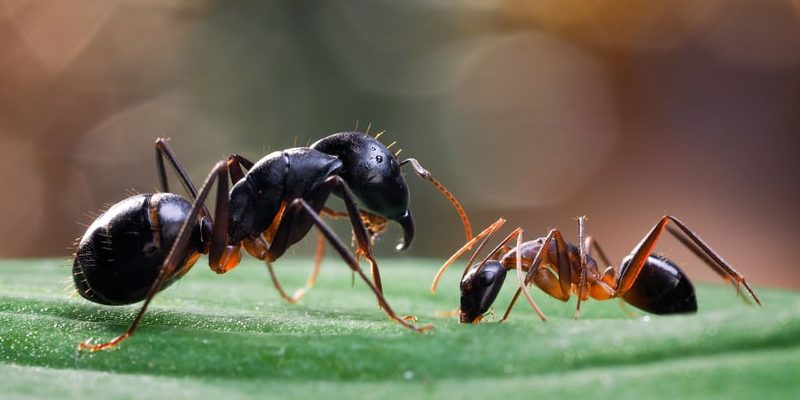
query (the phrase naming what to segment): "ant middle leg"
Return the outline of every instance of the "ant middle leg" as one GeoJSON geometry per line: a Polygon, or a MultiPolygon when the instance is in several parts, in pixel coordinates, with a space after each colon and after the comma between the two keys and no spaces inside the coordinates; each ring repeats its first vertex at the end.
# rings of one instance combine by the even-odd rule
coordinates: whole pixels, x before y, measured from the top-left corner
{"type": "MultiPolygon", "coordinates": [[[[551,296],[566,302],[570,296],[570,290],[573,282],[572,271],[567,250],[567,246],[559,230],[553,228],[545,238],[535,256],[524,278],[521,269],[517,270],[518,281],[519,285],[511,303],[504,314],[503,321],[507,318],[520,293],[524,294],[529,304],[536,310],[535,302],[526,288],[532,283],[551,296]],[[555,265],[558,270],[556,275],[549,268],[542,269],[541,265],[555,265]]],[[[542,320],[547,321],[542,313],[536,312],[542,320]]]]}
{"type": "Polygon", "coordinates": [[[305,295],[309,291],[315,286],[317,278],[319,274],[324,256],[325,244],[325,235],[320,231],[318,231],[315,258],[311,271],[304,286],[296,290],[292,295],[288,295],[284,289],[278,278],[271,261],[267,258],[265,259],[272,282],[281,297],[288,302],[294,304],[298,303],[305,295]]]}
{"type": "MultiPolygon", "coordinates": [[[[511,311],[524,287],[524,286],[519,286],[502,317],[500,322],[504,322],[508,317],[511,311]]],[[[524,282],[522,274],[522,258],[521,251],[517,250],[515,256],[515,261],[517,277],[519,282],[524,282]]],[[[544,321],[546,321],[546,317],[530,295],[526,292],[526,300],[540,318],[544,321]]],[[[516,248],[520,250],[524,239],[522,239],[524,231],[520,229],[517,235],[517,243],[516,248]]]]}

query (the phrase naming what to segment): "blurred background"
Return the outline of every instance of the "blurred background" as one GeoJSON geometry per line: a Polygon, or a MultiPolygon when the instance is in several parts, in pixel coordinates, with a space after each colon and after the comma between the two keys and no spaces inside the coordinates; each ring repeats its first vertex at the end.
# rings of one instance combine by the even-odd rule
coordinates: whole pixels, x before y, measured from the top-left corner
{"type": "MultiPolygon", "coordinates": [[[[402,157],[416,157],[465,204],[477,232],[502,215],[533,239],[558,226],[571,241],[577,239],[577,215],[589,216],[588,229],[617,263],[666,212],[680,217],[756,285],[800,289],[797,253],[800,192],[800,0],[728,1],[524,0],[422,1],[355,0],[341,1],[96,0],[0,1],[0,258],[68,256],[71,243],[92,219],[89,215],[127,196],[129,190],[152,191],[156,188],[153,139],[165,135],[196,181],[201,181],[216,161],[235,151],[255,160],[272,150],[305,145],[331,133],[372,125],[372,132],[387,130],[380,140],[403,149],[402,157]]],[[[407,255],[445,258],[464,242],[458,217],[437,191],[408,171],[419,236],[407,255]]],[[[716,275],[666,235],[658,249],[681,264],[694,279],[714,281],[716,275]]],[[[393,226],[376,249],[379,258],[399,256],[392,249],[401,232],[393,226]]],[[[345,223],[334,222],[348,238],[345,223]]],[[[311,252],[310,244],[294,253],[311,252]]]]}

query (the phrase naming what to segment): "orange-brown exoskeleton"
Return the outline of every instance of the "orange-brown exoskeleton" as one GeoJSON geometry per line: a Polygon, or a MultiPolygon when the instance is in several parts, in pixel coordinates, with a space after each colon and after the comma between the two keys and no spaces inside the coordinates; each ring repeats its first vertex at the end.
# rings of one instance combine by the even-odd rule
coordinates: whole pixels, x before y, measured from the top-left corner
{"type": "Polygon", "coordinates": [[[509,269],[517,269],[518,288],[502,319],[507,318],[520,293],[524,294],[529,304],[542,320],[546,318],[525,288],[532,284],[556,299],[567,301],[573,293],[578,296],[575,318],[579,316],[581,302],[588,299],[604,300],[619,298],[644,311],[656,314],[696,313],[697,307],[693,285],[677,265],[663,256],[654,254],[655,245],[665,228],[724,279],[739,289],[742,285],[758,305],[762,303],[741,274],[736,271],[679,219],[668,215],[662,218],[622,262],[618,270],[614,269],[594,238],[585,235],[585,217],[579,217],[579,246],[566,242],[558,229],[551,230],[546,237],[524,242],[522,228],[515,229],[480,262],[473,264],[478,254],[488,241],[504,224],[505,220],[501,218],[463,246],[440,269],[433,280],[432,289],[433,293],[442,274],[448,266],[483,238],[478,248],[467,264],[460,283],[461,293],[460,322],[465,323],[479,322],[495,300],[509,269]],[[603,264],[599,266],[592,254],[594,249],[603,264]],[[515,238],[516,245],[510,245],[515,238]],[[670,221],[677,227],[669,226],[670,221]]]}

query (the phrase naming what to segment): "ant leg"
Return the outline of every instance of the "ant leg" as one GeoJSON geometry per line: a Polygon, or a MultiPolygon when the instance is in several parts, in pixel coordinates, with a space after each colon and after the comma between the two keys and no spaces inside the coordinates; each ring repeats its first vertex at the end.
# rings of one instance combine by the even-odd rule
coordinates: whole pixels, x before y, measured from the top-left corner
{"type": "MultiPolygon", "coordinates": [[[[197,197],[197,189],[189,177],[185,169],[169,146],[166,139],[162,138],[157,138],[155,143],[156,163],[162,193],[170,193],[164,161],[165,156],[169,162],[178,177],[184,189],[189,195],[192,201],[197,197]]],[[[204,217],[209,217],[210,213],[205,205],[202,205],[202,212],[204,217]]]]}
{"type": "MultiPolygon", "coordinates": [[[[508,249],[507,244],[510,241],[515,237],[519,238],[519,237],[523,231],[522,228],[518,227],[508,235],[474,268],[475,270],[474,274],[478,274],[487,261],[491,259],[497,259],[495,257],[497,253],[504,249],[508,249]]],[[[472,264],[472,263],[480,251],[480,247],[473,255],[470,259],[467,264],[467,272],[472,264]]],[[[463,276],[462,274],[462,281],[466,274],[466,270],[463,276]]]]}
{"type": "Polygon", "coordinates": [[[606,267],[613,266],[609,259],[599,245],[595,238],[591,236],[586,236],[584,242],[584,246],[587,252],[587,256],[591,257],[593,248],[597,253],[600,259],[606,267]]]}
{"type": "Polygon", "coordinates": [[[750,300],[742,294],[740,287],[735,279],[728,275],[727,271],[718,264],[707,254],[686,236],[682,231],[671,226],[667,225],[666,229],[679,241],[708,266],[714,270],[725,281],[734,285],[737,293],[747,304],[752,304],[750,300]]]}
{"type": "MultiPolygon", "coordinates": [[[[503,316],[499,322],[503,322],[507,319],[511,310],[515,304],[519,296],[521,291],[524,286],[520,286],[513,297],[503,316]]],[[[546,317],[541,310],[526,291],[526,299],[537,314],[543,321],[546,321],[546,317]]],[[[516,269],[519,282],[523,282],[522,272],[521,251],[517,250],[516,253],[516,269]]],[[[520,230],[517,236],[517,244],[516,248],[520,249],[522,245],[523,230],[520,230]]]]}
{"type": "MultiPolygon", "coordinates": [[[[760,299],[746,281],[744,276],[734,269],[720,256],[709,247],[697,234],[687,227],[684,223],[673,216],[669,216],[670,220],[679,227],[682,232],[699,248],[706,257],[700,257],[713,269],[734,284],[738,293],[740,290],[740,285],[744,286],[749,293],[758,305],[761,306],[760,299]],[[715,262],[709,264],[708,258],[715,262]]],[[[694,253],[698,249],[690,247],[694,253]]]]}
{"type": "Polygon", "coordinates": [[[577,320],[580,314],[580,307],[584,296],[588,296],[586,285],[587,285],[587,273],[586,262],[587,250],[585,246],[585,225],[586,217],[582,215],[579,219],[579,244],[580,268],[581,274],[578,288],[578,292],[576,308],[574,319],[577,320]]]}
{"type": "MultiPolygon", "coordinates": [[[[213,226],[209,251],[209,266],[215,273],[222,274],[228,272],[237,266],[241,260],[241,243],[233,244],[228,244],[229,205],[228,176],[221,177],[217,184],[217,193],[213,226]]],[[[229,176],[232,163],[229,157],[226,166],[229,176]]]]}
{"type": "Polygon", "coordinates": [[[744,276],[739,273],[734,269],[715,252],[695,233],[682,222],[673,216],[667,215],[660,220],[636,247],[633,252],[633,256],[624,274],[621,276],[617,290],[617,295],[621,296],[630,289],[641,271],[648,257],[652,254],[656,242],[666,226],[668,222],[672,221],[689,239],[694,244],[717,266],[708,265],[713,269],[718,272],[722,271],[736,286],[743,285],[753,298],[758,305],[761,305],[760,300],[745,280],[744,276]]]}
{"type": "Polygon", "coordinates": [[[376,288],[382,293],[383,289],[378,265],[371,252],[371,246],[369,237],[365,226],[360,216],[360,212],[351,192],[345,181],[340,176],[333,176],[327,179],[326,183],[331,182],[332,188],[337,188],[345,204],[350,220],[356,242],[356,258],[365,257],[370,265],[370,270],[376,288]]]}
{"type": "Polygon", "coordinates": [[[306,282],[304,287],[297,289],[290,297],[284,290],[275,272],[271,261],[267,258],[265,259],[272,282],[281,297],[290,303],[295,304],[315,285],[324,255],[325,243],[325,238],[321,231],[319,231],[317,237],[317,246],[314,263],[310,274],[306,282]]]}
{"type": "Polygon", "coordinates": [[[231,153],[228,158],[228,163],[230,171],[230,175],[232,183],[236,183],[242,179],[245,175],[245,174],[242,168],[243,167],[249,170],[254,166],[253,162],[247,159],[236,153],[231,153]]]}
{"type": "Polygon", "coordinates": [[[403,318],[399,317],[391,308],[381,292],[364,273],[354,255],[348,250],[346,245],[341,241],[327,224],[317,214],[318,211],[313,208],[303,199],[295,199],[289,207],[302,209],[323,234],[331,245],[336,250],[351,269],[359,275],[374,293],[381,307],[387,314],[392,319],[403,326],[418,332],[423,332],[433,328],[429,325],[420,327],[410,324],[403,318]]]}
{"type": "MultiPolygon", "coordinates": [[[[331,176],[319,185],[314,192],[306,195],[307,202],[313,206],[317,213],[321,213],[324,208],[324,204],[334,189],[338,189],[345,203],[356,241],[357,247],[356,251],[357,257],[364,256],[370,263],[372,273],[376,287],[382,291],[380,276],[377,263],[372,255],[367,232],[360,217],[359,210],[345,182],[339,176],[331,176]]],[[[281,218],[268,251],[268,260],[276,260],[290,246],[304,237],[313,225],[313,220],[297,210],[291,210],[287,208],[281,218]]],[[[291,302],[290,298],[280,288],[275,275],[269,262],[267,262],[274,283],[283,297],[291,302]]]]}
{"type": "MultiPolygon", "coordinates": [[[[583,242],[588,258],[593,256],[592,250],[596,251],[599,258],[606,266],[602,273],[600,280],[595,282],[595,285],[589,286],[589,293],[590,297],[601,300],[605,300],[615,297],[616,273],[609,259],[596,240],[591,236],[586,236],[583,242]]],[[[628,315],[633,313],[626,309],[628,315]]]]}
{"type": "MultiPolygon", "coordinates": [[[[446,269],[462,255],[469,250],[480,240],[485,237],[479,246],[475,253],[479,253],[480,251],[491,237],[503,226],[506,220],[500,217],[497,221],[492,224],[479,234],[470,240],[450,257],[437,272],[431,286],[431,292],[435,293],[439,282],[446,269]]],[[[467,266],[462,274],[462,279],[468,270],[470,265],[468,262],[467,266]]]]}
{"type": "MultiPolygon", "coordinates": [[[[521,271],[518,267],[517,273],[519,284],[517,291],[514,296],[514,299],[518,297],[520,293],[524,294],[529,304],[536,310],[537,308],[533,299],[525,288],[533,281],[544,291],[553,297],[563,301],[569,300],[570,294],[569,290],[572,284],[571,268],[569,262],[569,257],[566,248],[566,244],[561,234],[557,229],[553,229],[548,234],[536,254],[524,278],[521,271]],[[545,270],[544,277],[539,277],[539,281],[535,280],[537,271],[542,263],[547,259],[547,264],[552,264],[551,260],[552,256],[550,249],[551,243],[555,243],[556,247],[555,253],[558,270],[558,281],[556,282],[554,274],[548,270],[545,270]]],[[[515,302],[514,300],[509,306],[504,315],[503,320],[507,318],[515,302]]],[[[542,320],[546,321],[543,314],[537,312],[542,320]]]]}
{"type": "Polygon", "coordinates": [[[132,335],[140,322],[147,308],[154,297],[160,290],[166,278],[174,274],[179,258],[187,248],[192,235],[193,225],[197,224],[200,214],[201,206],[207,197],[215,178],[218,182],[227,178],[227,166],[224,162],[220,162],[214,167],[201,188],[199,195],[194,202],[187,218],[182,224],[177,237],[166,258],[157,277],[149,291],[140,310],[127,330],[121,335],[108,342],[97,344],[91,344],[84,341],[77,346],[80,351],[87,350],[93,352],[112,348],[132,335]]]}
{"type": "MultiPolygon", "coordinates": [[[[290,296],[285,292],[274,270],[272,263],[267,259],[265,260],[267,264],[269,273],[274,286],[282,298],[290,303],[294,304],[298,303],[315,284],[319,274],[325,251],[325,238],[321,231],[318,231],[317,238],[317,243],[315,255],[315,260],[308,278],[307,279],[304,287],[298,289],[290,296]]],[[[340,213],[325,207],[321,211],[321,215],[333,215],[333,219],[342,216],[347,216],[347,213],[340,213]]]]}
{"type": "Polygon", "coordinates": [[[737,286],[737,293],[738,291],[738,285],[736,285],[736,281],[729,276],[728,273],[707,254],[693,242],[681,231],[669,225],[665,228],[679,241],[692,252],[696,256],[703,261],[726,281],[737,286]]]}
{"type": "Polygon", "coordinates": [[[312,271],[307,280],[304,288],[299,289],[291,296],[297,301],[304,296],[306,292],[312,288],[316,283],[316,282],[324,256],[325,250],[325,239],[324,235],[321,231],[317,231],[317,245],[314,264],[312,268],[312,271]]]}
{"type": "Polygon", "coordinates": [[[618,302],[621,309],[629,318],[633,318],[637,317],[637,315],[634,310],[630,307],[628,305],[623,298],[618,298],[619,302],[618,302]]]}
{"type": "MultiPolygon", "coordinates": [[[[345,181],[340,176],[333,176],[326,179],[320,192],[312,202],[316,204],[323,204],[331,192],[337,188],[345,204],[347,212],[339,212],[326,207],[323,205],[320,209],[320,213],[334,218],[349,217],[353,233],[356,249],[356,259],[366,258],[370,265],[371,274],[376,287],[383,293],[381,277],[377,262],[374,258],[372,254],[370,237],[361,217],[362,213],[359,209],[345,181]]],[[[325,246],[322,241],[320,246],[325,246]]]]}
{"type": "Polygon", "coordinates": [[[321,215],[334,219],[344,218],[349,217],[349,214],[346,212],[337,211],[330,208],[326,206],[321,209],[320,215],[321,215]]]}
{"type": "Polygon", "coordinates": [[[156,161],[162,192],[169,192],[169,188],[164,163],[164,158],[165,156],[180,179],[180,181],[185,190],[190,194],[192,201],[197,197],[197,192],[196,188],[188,176],[186,171],[169,146],[166,139],[162,138],[158,138],[155,143],[156,157],[156,161]]]}
{"type": "Polygon", "coordinates": [[[467,215],[460,203],[451,192],[432,176],[432,174],[421,165],[417,159],[409,158],[400,163],[401,167],[407,164],[410,164],[418,176],[428,181],[449,200],[460,216],[464,229],[467,241],[472,240],[472,229],[467,215]]]}

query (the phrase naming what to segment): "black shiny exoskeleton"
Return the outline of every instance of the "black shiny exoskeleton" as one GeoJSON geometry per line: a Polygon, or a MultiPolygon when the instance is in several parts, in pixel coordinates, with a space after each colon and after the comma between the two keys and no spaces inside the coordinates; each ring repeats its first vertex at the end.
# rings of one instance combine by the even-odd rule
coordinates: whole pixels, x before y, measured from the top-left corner
{"type": "MultiPolygon", "coordinates": [[[[400,171],[401,163],[391,152],[377,140],[369,136],[369,140],[364,140],[364,135],[356,132],[344,132],[324,138],[312,144],[311,148],[337,157],[342,163],[341,169],[336,173],[346,181],[362,208],[372,213],[397,222],[404,230],[404,241],[398,246],[398,250],[406,249],[412,242],[414,235],[414,222],[409,208],[410,196],[407,185],[400,171]]],[[[417,171],[422,175],[430,175],[419,167],[417,171]]]]}
{"type": "Polygon", "coordinates": [[[742,276],[718,255],[681,221],[672,216],[664,216],[622,262],[617,273],[594,239],[584,236],[585,217],[579,218],[580,230],[580,247],[565,241],[558,229],[551,230],[546,237],[526,242],[522,241],[523,230],[519,227],[509,235],[479,263],[473,265],[473,261],[491,236],[506,222],[501,218],[456,252],[441,268],[434,279],[432,287],[434,292],[442,274],[447,267],[482,238],[486,237],[468,263],[460,282],[461,295],[460,322],[477,323],[490,308],[501,288],[509,269],[517,269],[519,287],[502,319],[507,318],[520,293],[524,293],[529,304],[544,321],[545,317],[524,287],[534,284],[552,297],[565,301],[573,294],[578,295],[575,317],[579,315],[581,301],[591,298],[602,300],[618,298],[644,311],[656,314],[696,313],[697,305],[693,285],[677,265],[662,256],[653,254],[655,243],[665,228],[722,277],[736,286],[737,291],[742,284],[760,306],[760,300],[742,276]],[[594,248],[606,266],[602,270],[590,253],[594,248]],[[516,246],[507,245],[516,237],[516,246]],[[672,221],[679,229],[666,225],[672,221]]]}
{"type": "MultiPolygon", "coordinates": [[[[182,197],[169,193],[135,195],[117,203],[91,224],[79,243],[73,267],[74,280],[77,291],[85,298],[97,303],[111,305],[122,305],[134,303],[145,299],[150,288],[157,278],[159,270],[176,240],[181,226],[189,214],[192,204],[182,197]]],[[[182,270],[167,278],[162,285],[162,289],[166,288],[190,268],[204,249],[199,224],[193,227],[188,246],[178,257],[182,270]]]]}
{"type": "Polygon", "coordinates": [[[409,208],[409,192],[400,167],[408,162],[419,175],[430,181],[449,198],[461,216],[469,239],[471,232],[466,215],[458,202],[412,158],[401,162],[381,142],[364,133],[348,132],[331,135],[306,148],[295,148],[271,153],[254,163],[236,154],[215,166],[198,192],[164,140],[156,140],[156,158],[163,193],[136,195],[117,203],[94,221],[78,244],[73,267],[76,288],[83,297],[97,303],[115,305],[145,301],[132,324],[124,334],[109,342],[95,345],[82,342],[79,348],[94,351],[112,347],[126,338],[134,331],[153,296],[186,273],[202,254],[209,254],[209,266],[217,273],[227,272],[240,263],[241,248],[254,257],[266,261],[274,283],[284,298],[295,302],[314,281],[324,243],[321,238],[314,271],[307,287],[293,297],[285,295],[270,264],[302,238],[315,226],[346,262],[373,290],[380,305],[390,317],[406,327],[419,331],[429,327],[418,328],[396,315],[383,297],[379,272],[371,251],[371,241],[385,229],[388,221],[397,221],[404,230],[404,240],[399,249],[405,249],[413,239],[413,221],[409,208]],[[352,226],[356,251],[354,255],[322,219],[321,215],[348,218],[352,226]],[[171,163],[192,201],[169,192],[163,158],[171,163]],[[331,193],[343,198],[347,212],[334,212],[324,206],[331,193]],[[204,204],[215,180],[217,184],[216,206],[213,219],[204,204]],[[357,262],[362,257],[370,261],[373,281],[364,274],[357,262]],[[235,184],[228,193],[228,178],[235,184]],[[365,211],[358,207],[363,202],[365,211]]]}

